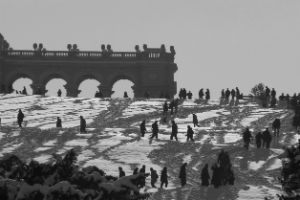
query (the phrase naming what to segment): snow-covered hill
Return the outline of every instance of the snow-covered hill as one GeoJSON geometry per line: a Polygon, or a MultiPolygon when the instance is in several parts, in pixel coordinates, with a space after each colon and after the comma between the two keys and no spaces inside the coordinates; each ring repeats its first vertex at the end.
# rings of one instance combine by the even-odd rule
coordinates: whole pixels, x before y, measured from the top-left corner
{"type": "Polygon", "coordinates": [[[38,96],[2,95],[0,99],[0,116],[2,120],[2,126],[0,130],[0,157],[12,152],[25,160],[35,159],[40,162],[51,162],[53,153],[62,154],[74,147],[79,154],[78,161],[80,166],[96,165],[108,174],[118,176],[118,167],[122,166],[127,175],[132,174],[133,168],[145,165],[147,173],[151,167],[160,172],[164,166],[168,167],[169,179],[170,184],[167,189],[154,189],[150,187],[149,180],[144,191],[153,192],[152,199],[239,199],[244,200],[269,198],[274,199],[277,193],[281,192],[281,187],[276,178],[280,175],[281,161],[276,157],[283,153],[282,146],[298,143],[298,137],[290,126],[291,111],[280,109],[263,109],[254,103],[244,101],[238,106],[231,107],[218,105],[218,101],[208,104],[197,104],[187,100],[180,105],[178,113],[173,117],[178,126],[178,142],[170,140],[170,124],[159,124],[159,133],[158,140],[149,141],[151,125],[155,120],[160,121],[164,99],[136,100],[136,101],[120,99],[109,100],[74,98],[42,97],[38,96]],[[205,163],[213,164],[220,149],[224,149],[230,153],[236,180],[235,186],[228,186],[215,189],[211,187],[207,188],[200,187],[200,172],[205,163]],[[281,118],[283,123],[283,130],[279,138],[273,141],[270,150],[261,149],[257,150],[252,142],[249,152],[243,148],[241,133],[245,127],[249,126],[251,130],[257,131],[269,126],[275,118],[281,118]],[[198,116],[200,127],[193,127],[195,133],[195,142],[186,142],[186,133],[187,125],[192,125],[192,112],[198,116]],[[178,175],[180,167],[183,162],[187,162],[188,185],[182,189],[179,184],[178,175]],[[87,119],[88,127],[88,134],[82,134],[78,133],[79,118],[80,114],[87,119]],[[16,126],[16,117],[18,109],[22,109],[25,116],[26,127],[21,129],[16,126]],[[142,139],[139,135],[139,124],[145,118],[148,132],[142,139]],[[56,116],[62,118],[63,129],[55,129],[56,116]]]}

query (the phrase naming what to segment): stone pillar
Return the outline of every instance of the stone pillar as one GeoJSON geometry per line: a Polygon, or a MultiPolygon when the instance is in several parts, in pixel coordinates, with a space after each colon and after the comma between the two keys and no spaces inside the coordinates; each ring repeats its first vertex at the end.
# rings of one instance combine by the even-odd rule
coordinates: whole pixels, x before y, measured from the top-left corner
{"type": "Polygon", "coordinates": [[[31,85],[33,91],[33,95],[45,95],[47,93],[46,86],[39,82],[33,82],[31,85]]]}
{"type": "Polygon", "coordinates": [[[77,89],[79,88],[75,86],[75,85],[67,83],[64,87],[65,87],[67,94],[67,96],[73,97],[77,97],[80,92],[81,91],[77,89]]]}
{"type": "Polygon", "coordinates": [[[112,87],[110,86],[100,84],[102,85],[98,86],[100,92],[102,93],[103,97],[111,97],[111,96],[113,92],[112,91],[112,87]]]}

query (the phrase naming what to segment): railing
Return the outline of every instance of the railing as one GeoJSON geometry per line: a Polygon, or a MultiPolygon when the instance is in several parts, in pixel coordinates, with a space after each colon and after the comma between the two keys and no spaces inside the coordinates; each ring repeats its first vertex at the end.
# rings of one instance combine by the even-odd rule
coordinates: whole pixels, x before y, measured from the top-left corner
{"type": "Polygon", "coordinates": [[[153,52],[149,51],[145,52],[117,52],[107,53],[109,52],[104,53],[96,51],[79,51],[75,52],[71,51],[42,51],[22,50],[9,50],[5,51],[0,51],[0,56],[6,57],[23,58],[38,58],[45,59],[56,58],[89,59],[96,59],[109,61],[120,60],[154,60],[169,61],[174,62],[174,54],[170,53],[160,52],[153,52]]]}

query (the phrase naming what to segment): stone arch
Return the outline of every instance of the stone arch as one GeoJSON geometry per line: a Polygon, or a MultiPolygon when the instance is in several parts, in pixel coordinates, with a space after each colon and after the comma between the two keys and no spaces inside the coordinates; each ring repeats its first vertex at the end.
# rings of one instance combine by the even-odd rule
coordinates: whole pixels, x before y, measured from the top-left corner
{"type": "Polygon", "coordinates": [[[102,82],[100,77],[95,75],[89,74],[84,74],[86,75],[82,75],[75,79],[75,87],[76,87],[78,88],[80,84],[84,81],[88,79],[93,79],[99,81],[101,85],[102,82]]]}
{"type": "Polygon", "coordinates": [[[68,80],[67,76],[60,73],[52,73],[45,75],[41,77],[41,84],[44,86],[46,86],[48,82],[52,80],[53,79],[62,79],[66,81],[67,83],[68,81],[68,80]]]}
{"type": "Polygon", "coordinates": [[[74,86],[76,87],[77,91],[77,95],[84,97],[94,97],[95,95],[99,90],[100,85],[102,85],[101,78],[95,74],[96,75],[90,74],[85,74],[77,77],[74,81],[74,86]],[[89,91],[88,88],[84,87],[85,84],[85,87],[87,83],[88,84],[89,86],[89,91]],[[99,82],[95,85],[94,86],[94,81],[99,82]],[[87,81],[90,80],[91,80],[91,82],[87,81]],[[89,85],[89,84],[93,84],[91,85],[89,85]]]}
{"type": "Polygon", "coordinates": [[[131,87],[133,91],[133,97],[136,97],[136,86],[137,82],[134,76],[132,75],[122,74],[118,74],[120,75],[116,75],[111,78],[109,82],[109,87],[111,90],[112,91],[111,94],[113,94],[113,91],[112,90],[115,83],[121,80],[128,80],[132,82],[133,84],[133,86],[131,87]]]}
{"type": "Polygon", "coordinates": [[[12,85],[17,79],[22,78],[28,78],[32,80],[33,81],[34,81],[33,77],[30,75],[26,73],[22,72],[15,72],[7,76],[6,81],[6,82],[8,86],[12,86],[12,85]]]}

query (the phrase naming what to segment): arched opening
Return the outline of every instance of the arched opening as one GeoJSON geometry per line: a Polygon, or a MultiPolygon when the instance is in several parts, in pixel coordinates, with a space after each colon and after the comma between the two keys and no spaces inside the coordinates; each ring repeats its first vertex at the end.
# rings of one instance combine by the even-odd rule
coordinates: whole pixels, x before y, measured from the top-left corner
{"type": "Polygon", "coordinates": [[[99,90],[100,82],[95,79],[87,79],[83,81],[79,84],[78,90],[80,90],[80,94],[79,92],[78,97],[86,97],[91,98],[95,97],[96,92],[100,91],[99,90]]]}
{"type": "Polygon", "coordinates": [[[45,87],[47,91],[46,95],[49,96],[58,96],[58,92],[60,89],[61,93],[61,96],[64,97],[66,96],[67,92],[64,86],[65,85],[68,83],[63,79],[59,78],[54,78],[47,82],[47,83],[45,87]]]}
{"type": "Polygon", "coordinates": [[[24,87],[26,91],[26,92],[28,95],[32,95],[33,93],[33,91],[31,85],[33,82],[30,78],[24,77],[22,77],[17,79],[13,82],[12,86],[12,90],[13,88],[14,92],[18,93],[22,92],[20,93],[24,92],[24,87]]]}
{"type": "Polygon", "coordinates": [[[127,79],[121,79],[117,81],[113,84],[112,90],[113,92],[111,96],[113,98],[124,98],[124,94],[126,91],[129,98],[133,98],[134,97],[134,93],[133,89],[134,83],[131,81],[127,79]]]}

